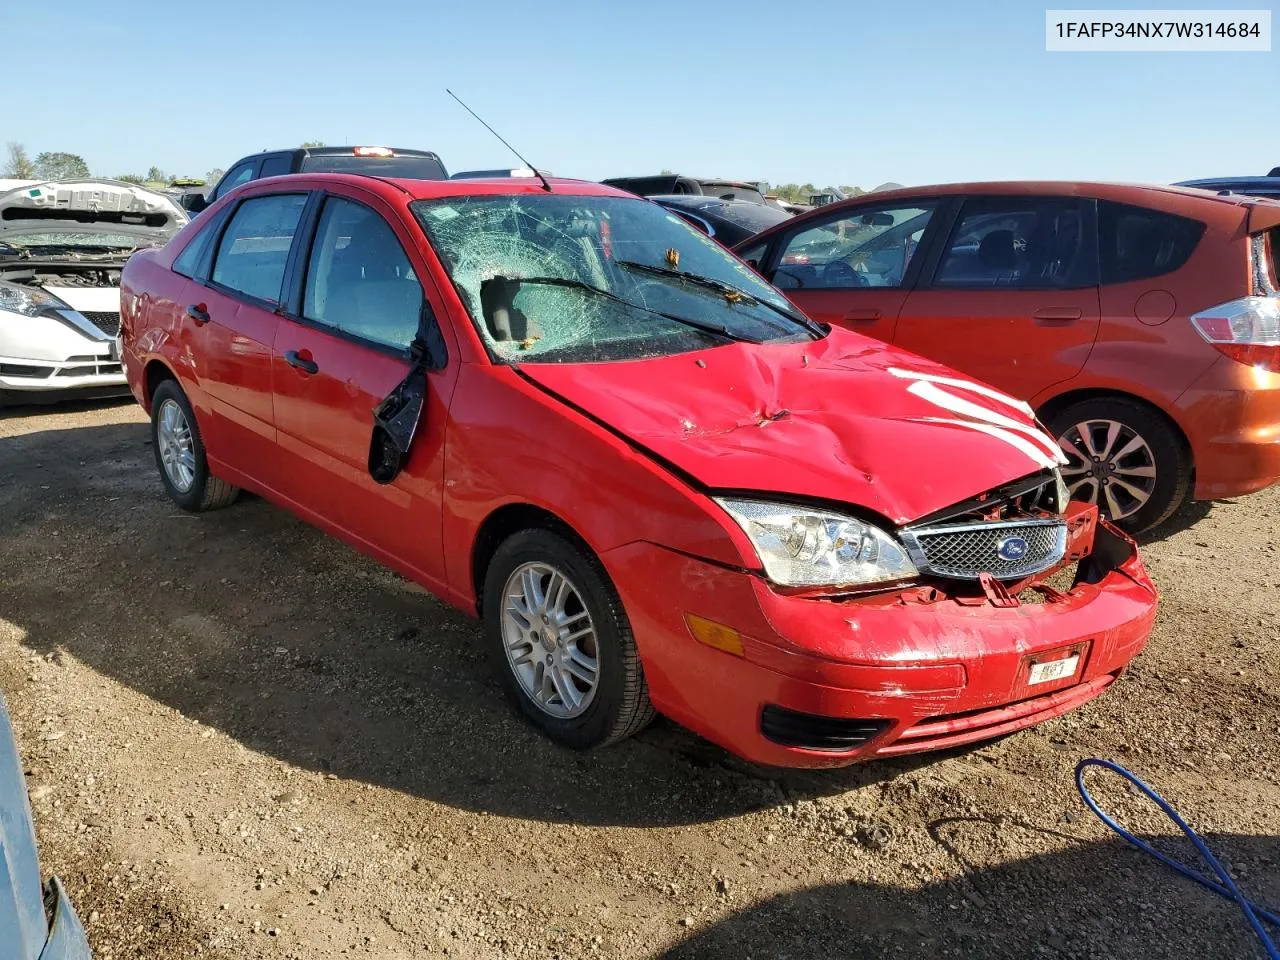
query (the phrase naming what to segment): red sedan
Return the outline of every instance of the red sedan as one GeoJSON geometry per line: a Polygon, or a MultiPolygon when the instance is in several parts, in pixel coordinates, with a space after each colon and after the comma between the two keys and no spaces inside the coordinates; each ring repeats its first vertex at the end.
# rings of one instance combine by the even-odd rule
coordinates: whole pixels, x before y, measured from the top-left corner
{"type": "Polygon", "coordinates": [[[122,279],[122,356],[134,396],[150,412],[160,481],[177,504],[192,511],[227,506],[243,487],[286,507],[484,621],[486,641],[513,702],[550,737],[573,747],[601,746],[639,731],[657,710],[745,757],[775,765],[825,766],[990,738],[1067,711],[1106,689],[1146,642],[1157,598],[1131,541],[1065,494],[1059,448],[1018,400],[868,337],[816,325],[726,250],[658,206],[603,186],[569,181],[398,181],[337,175],[299,175],[257,181],[229,193],[164,248],[132,257],[122,279]]]}

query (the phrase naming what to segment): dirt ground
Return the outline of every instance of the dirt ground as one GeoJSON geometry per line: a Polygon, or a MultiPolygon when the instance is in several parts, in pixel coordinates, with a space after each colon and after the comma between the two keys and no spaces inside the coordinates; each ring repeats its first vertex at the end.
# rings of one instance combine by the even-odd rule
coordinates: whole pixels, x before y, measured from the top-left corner
{"type": "MultiPolygon", "coordinates": [[[[1259,902],[1280,905],[1280,725],[1279,490],[1197,511],[1144,549],[1164,602],[1152,643],[1121,683],[1078,713],[978,749],[819,774],[755,770],[664,721],[623,745],[583,756],[550,746],[508,709],[486,664],[476,624],[268,503],[247,497],[228,510],[193,518],[163,498],[142,412],[126,402],[0,413],[0,686],[15,717],[46,870],[63,876],[100,958],[540,957],[712,958],[959,957],[1260,957],[1237,911],[1111,839],[1076,797],[1071,770],[1082,756],[1114,757],[1161,790],[1211,841],[1259,902]]],[[[1173,830],[1127,791],[1108,784],[1097,792],[1130,823],[1162,835],[1173,830]]]]}

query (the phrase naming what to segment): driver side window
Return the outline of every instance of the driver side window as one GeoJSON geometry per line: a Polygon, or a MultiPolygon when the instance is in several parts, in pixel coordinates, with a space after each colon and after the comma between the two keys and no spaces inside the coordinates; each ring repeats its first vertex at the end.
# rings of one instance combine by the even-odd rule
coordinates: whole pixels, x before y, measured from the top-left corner
{"type": "Polygon", "coordinates": [[[902,286],[907,269],[934,212],[934,204],[919,204],[915,206],[860,208],[796,233],[786,241],[772,280],[779,289],[847,289],[863,287],[893,288],[902,286]]]}

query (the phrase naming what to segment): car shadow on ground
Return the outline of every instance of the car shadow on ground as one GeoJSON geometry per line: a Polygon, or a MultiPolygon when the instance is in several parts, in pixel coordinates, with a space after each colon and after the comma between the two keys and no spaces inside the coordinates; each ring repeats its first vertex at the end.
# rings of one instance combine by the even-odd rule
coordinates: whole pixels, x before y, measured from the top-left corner
{"type": "Polygon", "coordinates": [[[127,392],[101,397],[67,397],[61,394],[43,396],[39,394],[7,393],[0,391],[0,420],[13,420],[50,414],[56,408],[57,413],[73,414],[134,404],[134,398],[127,392]]]}
{"type": "MultiPolygon", "coordinates": [[[[1240,910],[1116,840],[1078,841],[1064,851],[1047,852],[982,870],[967,870],[961,854],[955,854],[962,875],[950,880],[928,880],[915,889],[867,884],[830,884],[798,890],[752,904],[695,933],[660,956],[660,960],[816,960],[893,957],[929,960],[944,956],[1022,959],[1030,957],[1245,958],[1263,955],[1240,910]]],[[[1212,850],[1241,874],[1246,895],[1265,908],[1280,903],[1280,837],[1231,835],[1206,836],[1212,850]]],[[[947,821],[933,830],[946,830],[955,849],[989,846],[1014,827],[975,818],[947,821]]],[[[1190,844],[1171,844],[1169,851],[1199,867],[1190,844]]]]}
{"type": "Polygon", "coordinates": [[[0,440],[0,615],[24,630],[26,646],[45,655],[58,650],[186,716],[215,727],[246,746],[300,767],[392,788],[460,808],[529,819],[597,825],[670,825],[709,821],[794,801],[863,788],[935,762],[938,756],[888,761],[825,772],[765,770],[745,762],[661,719],[635,739],[588,755],[558,748],[537,733],[506,704],[475,622],[268,502],[247,496],[228,509],[196,516],[178,510],[161,492],[145,424],[139,422],[36,432],[0,440]]]}
{"type": "Polygon", "coordinates": [[[1193,527],[1210,515],[1217,503],[1226,501],[1189,501],[1185,503],[1167,519],[1155,527],[1136,536],[1140,546],[1145,546],[1166,540],[1193,527]]]}

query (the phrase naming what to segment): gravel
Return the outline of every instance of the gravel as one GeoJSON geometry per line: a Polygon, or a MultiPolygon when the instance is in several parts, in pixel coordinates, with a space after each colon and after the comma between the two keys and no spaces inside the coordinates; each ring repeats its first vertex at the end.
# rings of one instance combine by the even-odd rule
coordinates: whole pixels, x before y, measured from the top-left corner
{"type": "MultiPolygon", "coordinates": [[[[0,413],[0,686],[15,717],[46,870],[62,875],[99,957],[322,958],[646,957],[821,960],[838,957],[1260,957],[1234,910],[1114,841],[1081,806],[1070,775],[1081,756],[1114,757],[1159,789],[1208,837],[1259,902],[1280,905],[1280,754],[1277,490],[1188,512],[1144,549],[1164,598],[1154,638],[1131,672],[1095,703],[1043,726],[975,749],[817,773],[755,769],[663,721],[622,746],[581,755],[550,746],[507,708],[487,664],[474,623],[342,545],[255,497],[201,518],[181,514],[160,493],[142,412],[127,403],[0,413]]],[[[1097,791],[1123,821],[1165,839],[1173,829],[1130,791],[1107,781],[1097,791]]]]}

